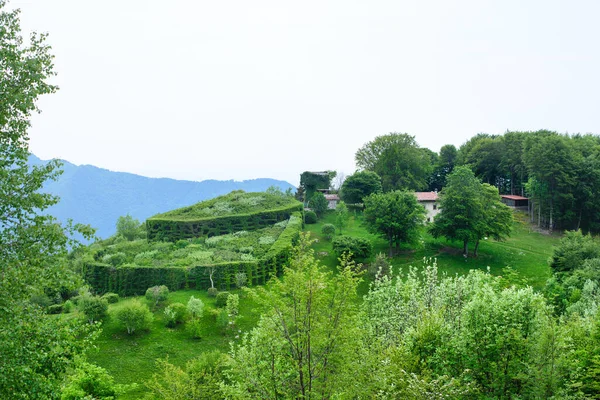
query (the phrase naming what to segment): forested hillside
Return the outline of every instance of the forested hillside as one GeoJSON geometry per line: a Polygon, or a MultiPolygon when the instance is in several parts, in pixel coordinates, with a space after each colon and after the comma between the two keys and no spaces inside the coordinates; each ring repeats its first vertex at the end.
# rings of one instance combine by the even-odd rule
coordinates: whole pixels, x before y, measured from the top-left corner
{"type": "MultiPolygon", "coordinates": [[[[129,214],[139,220],[144,220],[152,215],[170,210],[228,193],[234,190],[243,190],[249,192],[259,192],[275,185],[284,191],[294,186],[286,182],[272,179],[258,179],[242,181],[228,181],[206,180],[201,182],[187,181],[163,178],[150,178],[128,173],[115,172],[89,165],[78,166],[63,160],[63,174],[55,181],[47,181],[44,186],[44,190],[60,197],[61,201],[49,209],[49,213],[64,223],[69,218],[79,223],[88,224],[97,229],[97,235],[102,238],[106,238],[115,232],[115,222],[119,216],[129,214]]],[[[32,154],[28,163],[35,165],[39,165],[45,162],[32,154]]]]}

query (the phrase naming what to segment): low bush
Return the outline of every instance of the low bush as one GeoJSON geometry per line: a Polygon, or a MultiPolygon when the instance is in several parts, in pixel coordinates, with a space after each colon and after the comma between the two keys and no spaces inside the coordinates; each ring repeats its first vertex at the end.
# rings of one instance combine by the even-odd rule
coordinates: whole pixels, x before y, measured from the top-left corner
{"type": "Polygon", "coordinates": [[[116,311],[115,316],[117,320],[121,323],[129,335],[133,334],[137,330],[142,330],[149,329],[150,325],[154,318],[147,305],[143,304],[136,299],[116,311]]]}
{"type": "Polygon", "coordinates": [[[378,279],[382,277],[390,274],[390,264],[387,256],[383,253],[378,253],[376,256],[374,261],[368,265],[367,269],[367,273],[371,279],[378,279]]]}
{"type": "Polygon", "coordinates": [[[145,295],[146,299],[154,303],[155,307],[159,302],[167,300],[167,298],[169,293],[169,289],[165,285],[155,286],[148,288],[145,295]]]}
{"type": "Polygon", "coordinates": [[[74,303],[70,300],[67,300],[63,305],[63,313],[70,313],[72,312],[74,307],[74,303]]]}
{"type": "Polygon", "coordinates": [[[235,281],[236,287],[241,288],[246,286],[248,281],[246,273],[236,273],[235,276],[235,281]]]}
{"type": "Polygon", "coordinates": [[[112,293],[108,292],[110,293],[106,293],[101,297],[105,299],[106,299],[109,304],[113,304],[118,302],[119,300],[119,295],[115,293],[112,293]]]}
{"type": "Polygon", "coordinates": [[[200,339],[201,337],[202,327],[202,323],[200,319],[193,319],[189,321],[188,321],[185,327],[187,332],[188,332],[193,339],[200,339]]]}
{"type": "Polygon", "coordinates": [[[207,293],[209,297],[216,297],[218,294],[219,293],[217,288],[213,287],[211,287],[207,289],[207,293]]]}
{"type": "Polygon", "coordinates": [[[186,240],[179,240],[175,242],[175,247],[179,248],[183,248],[187,247],[190,243],[190,241],[186,240]]]}
{"type": "Polygon", "coordinates": [[[315,212],[309,210],[304,213],[304,222],[307,224],[315,224],[317,221],[318,220],[317,215],[315,212]]]}
{"type": "Polygon", "coordinates": [[[324,224],[321,229],[321,233],[325,236],[327,240],[331,240],[332,239],[334,235],[336,230],[334,225],[329,223],[325,224],[324,224]]]}
{"type": "Polygon", "coordinates": [[[230,293],[226,291],[222,291],[224,292],[219,292],[216,297],[216,307],[221,308],[226,306],[227,302],[227,298],[229,297],[230,293]]]}
{"type": "Polygon", "coordinates": [[[96,321],[98,321],[105,317],[108,309],[108,302],[104,299],[103,299],[98,296],[86,295],[82,296],[78,303],[78,307],[85,317],[90,324],[96,321]]]}
{"type": "Polygon", "coordinates": [[[187,304],[187,311],[192,318],[194,319],[198,319],[202,317],[204,310],[204,304],[202,300],[198,299],[193,296],[191,296],[187,304]]]}
{"type": "Polygon", "coordinates": [[[364,238],[345,236],[339,236],[333,239],[333,248],[337,255],[340,256],[344,253],[351,253],[353,259],[359,260],[363,260],[369,257],[372,253],[372,243],[368,240],[364,238]]]}
{"type": "Polygon", "coordinates": [[[173,327],[180,323],[184,322],[185,318],[187,314],[187,309],[185,305],[181,303],[173,303],[165,308],[164,311],[166,322],[167,327],[173,327]]]}

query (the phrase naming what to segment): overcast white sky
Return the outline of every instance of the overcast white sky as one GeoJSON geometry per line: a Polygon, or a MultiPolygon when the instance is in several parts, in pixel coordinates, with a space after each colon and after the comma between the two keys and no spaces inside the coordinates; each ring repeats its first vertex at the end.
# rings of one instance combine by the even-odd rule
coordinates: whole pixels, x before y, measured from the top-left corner
{"type": "Polygon", "coordinates": [[[22,30],[48,32],[54,54],[59,92],[41,99],[42,114],[34,118],[31,134],[31,150],[42,159],[56,158],[149,176],[195,180],[273,177],[297,184],[301,171],[332,169],[352,174],[356,149],[375,137],[393,131],[413,134],[420,145],[436,151],[444,144],[460,145],[478,132],[502,133],[508,130],[533,130],[543,128],[572,133],[600,133],[600,23],[600,1],[481,1],[289,1],[77,0],[12,0],[8,6],[21,8],[22,30]]]}

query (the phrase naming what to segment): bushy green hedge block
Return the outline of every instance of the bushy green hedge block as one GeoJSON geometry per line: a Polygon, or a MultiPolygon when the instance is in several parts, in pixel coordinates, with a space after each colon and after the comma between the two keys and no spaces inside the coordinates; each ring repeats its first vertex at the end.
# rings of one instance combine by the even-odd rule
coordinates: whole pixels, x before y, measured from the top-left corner
{"type": "Polygon", "coordinates": [[[186,288],[207,289],[211,287],[209,270],[213,270],[213,280],[217,289],[222,290],[229,290],[235,287],[235,274],[242,272],[247,275],[249,285],[258,285],[265,284],[272,276],[278,276],[282,274],[284,265],[288,262],[292,248],[298,240],[302,227],[302,217],[300,212],[293,212],[285,228],[262,259],[250,261],[238,261],[204,266],[200,265],[187,268],[179,267],[159,267],[141,266],[129,264],[120,267],[99,263],[86,263],[84,270],[84,278],[94,289],[98,293],[112,292],[122,296],[143,295],[147,288],[158,285],[165,285],[173,290],[186,288]]]}
{"type": "Polygon", "coordinates": [[[285,207],[279,209],[258,211],[250,214],[242,214],[192,220],[182,220],[170,219],[158,216],[150,218],[146,222],[148,236],[148,240],[177,242],[179,240],[204,236],[208,237],[222,235],[244,230],[249,231],[255,230],[272,225],[276,223],[290,218],[293,212],[302,211],[303,205],[299,202],[295,202],[285,207]]]}

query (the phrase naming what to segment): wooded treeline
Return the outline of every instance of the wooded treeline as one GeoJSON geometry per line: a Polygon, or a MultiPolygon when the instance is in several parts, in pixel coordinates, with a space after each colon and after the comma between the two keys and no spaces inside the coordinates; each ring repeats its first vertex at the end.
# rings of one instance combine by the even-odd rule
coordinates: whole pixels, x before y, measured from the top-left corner
{"type": "Polygon", "coordinates": [[[467,165],[481,181],[497,187],[500,193],[527,196],[530,200],[531,220],[541,228],[561,230],[581,229],[592,232],[600,231],[599,201],[596,188],[600,186],[600,137],[590,134],[563,134],[546,130],[533,131],[509,131],[502,135],[479,133],[458,148],[453,145],[444,145],[438,153],[418,146],[414,137],[403,133],[392,133],[378,137],[358,150],[355,157],[357,167],[363,171],[371,171],[379,175],[384,191],[401,190],[428,191],[441,191],[446,183],[446,177],[456,166],[467,165]]]}

